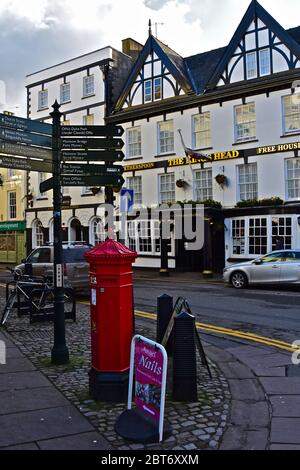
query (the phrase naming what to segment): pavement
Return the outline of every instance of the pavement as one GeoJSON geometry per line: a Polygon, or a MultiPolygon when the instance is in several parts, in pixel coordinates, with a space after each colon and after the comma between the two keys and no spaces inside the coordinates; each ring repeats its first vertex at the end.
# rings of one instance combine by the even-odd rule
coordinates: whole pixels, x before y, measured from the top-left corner
{"type": "MultiPolygon", "coordinates": [[[[204,347],[207,355],[212,362],[218,366],[228,383],[231,397],[225,430],[218,448],[222,450],[300,450],[300,372],[298,366],[291,366],[291,355],[279,352],[274,348],[255,346],[240,342],[220,340],[212,343],[205,342],[204,347]]],[[[3,330],[0,334],[0,340],[5,341],[7,354],[7,365],[0,365],[0,450],[110,450],[114,448],[108,441],[91,423],[66,397],[21,351],[7,332],[3,330]]],[[[193,435],[201,437],[201,430],[194,429],[193,435]]],[[[177,431],[184,433],[187,429],[183,427],[177,431]]],[[[196,448],[190,445],[191,450],[196,448]]]]}

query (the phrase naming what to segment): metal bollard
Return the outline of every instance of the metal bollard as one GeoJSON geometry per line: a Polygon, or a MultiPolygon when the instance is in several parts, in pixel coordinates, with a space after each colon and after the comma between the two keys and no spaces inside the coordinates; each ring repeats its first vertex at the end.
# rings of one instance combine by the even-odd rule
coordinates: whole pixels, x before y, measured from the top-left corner
{"type": "Polygon", "coordinates": [[[196,355],[195,332],[195,317],[185,312],[183,312],[174,319],[174,344],[173,367],[173,400],[181,402],[197,402],[197,370],[196,355]]]}
{"type": "MultiPolygon", "coordinates": [[[[173,308],[173,297],[165,294],[157,297],[157,327],[156,342],[161,343],[172,316],[173,308]]],[[[169,357],[173,355],[173,332],[172,332],[167,343],[166,348],[169,357]]]]}

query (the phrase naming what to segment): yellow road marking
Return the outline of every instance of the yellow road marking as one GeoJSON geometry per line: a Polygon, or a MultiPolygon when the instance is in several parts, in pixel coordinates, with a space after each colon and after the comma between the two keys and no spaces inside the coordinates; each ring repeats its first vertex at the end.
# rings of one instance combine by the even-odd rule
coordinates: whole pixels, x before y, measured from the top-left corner
{"type": "MultiPolygon", "coordinates": [[[[292,344],[282,341],[271,338],[266,337],[253,334],[237,330],[230,329],[213,325],[196,322],[196,327],[201,330],[208,331],[229,336],[236,337],[250,341],[263,344],[285,350],[286,351],[293,352],[299,348],[293,347],[292,344]]],[[[135,313],[138,316],[154,320],[156,318],[156,314],[152,314],[148,312],[138,311],[136,309],[135,313]]]]}

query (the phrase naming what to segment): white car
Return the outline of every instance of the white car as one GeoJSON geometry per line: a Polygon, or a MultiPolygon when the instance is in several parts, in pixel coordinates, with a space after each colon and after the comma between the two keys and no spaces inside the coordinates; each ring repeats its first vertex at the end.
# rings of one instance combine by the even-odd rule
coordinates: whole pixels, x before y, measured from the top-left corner
{"type": "Polygon", "coordinates": [[[284,283],[289,284],[300,283],[300,250],[278,250],[254,260],[236,264],[226,267],[223,272],[223,281],[230,284],[237,289],[242,289],[246,287],[250,284],[279,284],[284,283]]]}

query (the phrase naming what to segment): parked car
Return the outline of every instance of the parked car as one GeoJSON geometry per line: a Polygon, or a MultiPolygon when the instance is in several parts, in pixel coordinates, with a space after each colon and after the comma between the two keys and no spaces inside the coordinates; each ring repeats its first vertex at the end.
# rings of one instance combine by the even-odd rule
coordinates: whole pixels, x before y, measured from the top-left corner
{"type": "Polygon", "coordinates": [[[300,250],[278,250],[254,260],[236,264],[226,267],[223,272],[223,278],[226,283],[230,283],[234,288],[239,289],[245,288],[250,284],[279,284],[284,283],[289,284],[300,283],[300,250]]]}
{"type": "MultiPolygon", "coordinates": [[[[64,272],[64,282],[66,286],[70,286],[76,290],[86,290],[89,286],[89,265],[83,255],[92,248],[92,246],[83,242],[68,242],[63,244],[64,272]]],[[[22,260],[22,263],[14,268],[20,270],[24,273],[29,269],[32,270],[32,275],[37,277],[44,276],[53,278],[53,268],[54,248],[52,244],[51,244],[35,248],[26,259],[22,260]]]]}

